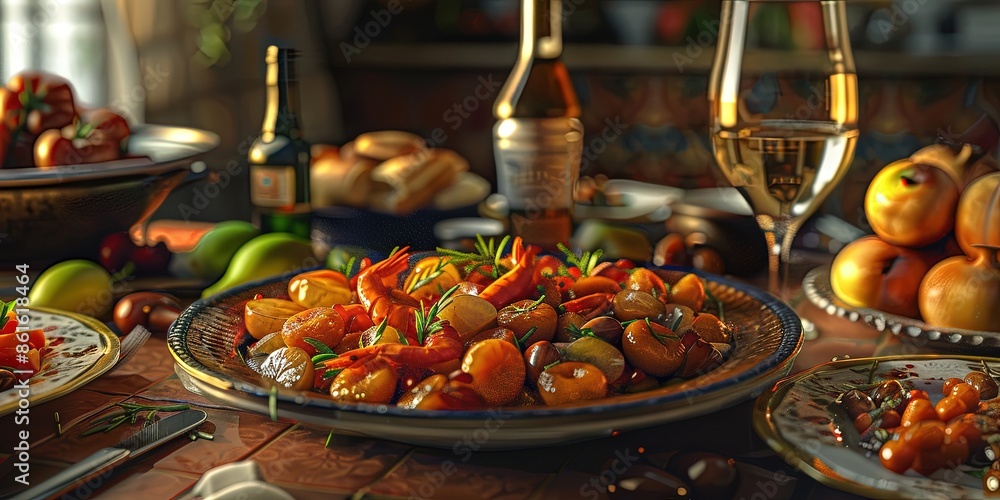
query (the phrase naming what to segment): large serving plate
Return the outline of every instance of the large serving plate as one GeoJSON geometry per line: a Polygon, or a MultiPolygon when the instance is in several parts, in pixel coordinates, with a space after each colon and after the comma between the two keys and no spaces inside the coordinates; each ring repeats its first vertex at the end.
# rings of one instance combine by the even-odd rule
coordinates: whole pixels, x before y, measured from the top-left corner
{"type": "Polygon", "coordinates": [[[802,289],[809,300],[829,314],[845,318],[853,322],[861,322],[874,327],[880,331],[889,331],[893,334],[910,338],[910,344],[955,352],[1000,355],[1000,332],[991,332],[939,327],[928,324],[920,320],[888,313],[871,308],[855,308],[844,303],[834,292],[830,283],[830,265],[825,265],[812,270],[805,276],[802,289]]]}
{"type": "MultiPolygon", "coordinates": [[[[118,360],[120,345],[117,336],[102,323],[89,317],[64,312],[32,307],[29,311],[29,325],[33,328],[43,328],[46,337],[48,353],[44,355],[41,371],[29,380],[28,400],[34,405],[63,396],[96,378],[110,369],[118,360]]],[[[0,415],[6,415],[17,409],[22,396],[16,387],[0,393],[0,415]]]]}
{"type": "Polygon", "coordinates": [[[857,446],[860,437],[846,415],[833,409],[830,404],[843,392],[868,382],[871,370],[875,382],[895,378],[927,392],[935,402],[940,398],[943,381],[951,377],[962,377],[971,370],[982,370],[984,362],[994,370],[1000,368],[1000,359],[965,356],[931,355],[919,355],[845,360],[823,364],[780,381],[756,401],[752,422],[759,435],[790,464],[826,485],[863,496],[877,498],[937,498],[942,499],[983,498],[982,481],[960,469],[940,470],[927,478],[910,470],[904,474],[893,473],[882,466],[877,456],[868,456],[865,450],[857,446]]]}
{"type": "MultiPolygon", "coordinates": [[[[800,320],[789,308],[766,292],[716,276],[699,273],[707,281],[710,292],[725,303],[726,320],[735,328],[735,348],[729,359],[720,367],[700,377],[639,394],[619,396],[569,407],[517,407],[480,411],[441,411],[407,410],[391,405],[336,403],[318,394],[283,390],[276,393],[278,415],[350,432],[426,446],[451,448],[454,443],[486,428],[489,439],[476,439],[487,449],[529,448],[607,436],[616,431],[645,427],[702,415],[754,397],[788,372],[803,340],[800,320]]],[[[284,296],[289,276],[255,283],[196,302],[181,314],[168,333],[168,348],[194,388],[226,404],[267,415],[272,386],[243,364],[236,351],[244,352],[252,339],[244,331],[242,319],[245,302],[259,293],[267,297],[284,296]]],[[[684,271],[657,269],[665,278],[684,271]]]]}

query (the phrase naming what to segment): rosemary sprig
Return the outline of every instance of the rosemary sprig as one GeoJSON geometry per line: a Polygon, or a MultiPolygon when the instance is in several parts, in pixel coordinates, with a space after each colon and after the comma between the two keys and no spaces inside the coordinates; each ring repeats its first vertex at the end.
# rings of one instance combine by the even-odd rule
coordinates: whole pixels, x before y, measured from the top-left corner
{"type": "Polygon", "coordinates": [[[381,340],[386,329],[388,325],[388,318],[385,318],[377,327],[373,338],[371,342],[372,345],[378,344],[381,340]]]}
{"type": "Polygon", "coordinates": [[[316,339],[306,337],[302,339],[302,340],[314,347],[317,351],[318,354],[335,354],[333,350],[323,342],[316,339]]]}
{"type": "Polygon", "coordinates": [[[407,294],[411,294],[416,290],[422,287],[430,284],[444,273],[445,267],[448,263],[448,259],[444,258],[440,258],[432,270],[423,277],[413,282],[406,291],[407,294]]]}
{"type": "Polygon", "coordinates": [[[592,270],[596,267],[603,255],[603,250],[599,249],[592,251],[584,251],[579,255],[561,243],[557,243],[557,247],[565,256],[568,263],[577,267],[581,272],[583,276],[588,276],[592,270]]]}
{"type": "Polygon", "coordinates": [[[414,311],[415,317],[416,335],[419,346],[423,345],[427,337],[441,330],[443,327],[440,320],[435,320],[440,311],[451,302],[451,296],[459,288],[458,284],[444,293],[435,304],[433,304],[425,314],[423,307],[423,303],[421,300],[421,306],[414,311]]]}
{"type": "Polygon", "coordinates": [[[188,404],[178,404],[158,406],[119,402],[111,406],[121,408],[122,410],[106,414],[99,417],[92,421],[88,426],[89,428],[81,434],[81,437],[89,436],[98,432],[109,432],[126,422],[135,423],[138,417],[144,413],[144,426],[153,423],[153,417],[159,412],[173,412],[186,410],[191,408],[188,404]]]}
{"type": "Polygon", "coordinates": [[[502,266],[500,262],[503,251],[510,239],[509,235],[501,239],[500,243],[496,244],[494,239],[490,238],[488,242],[483,239],[481,235],[477,235],[477,241],[474,246],[476,253],[463,252],[440,247],[436,249],[439,254],[451,257],[451,261],[459,265],[464,266],[467,274],[471,272],[479,272],[485,274],[481,269],[485,266],[490,266],[491,270],[486,276],[495,279],[499,277],[502,266]]]}
{"type": "Polygon", "coordinates": [[[325,362],[338,357],[338,355],[334,353],[335,354],[326,353],[322,353],[316,355],[311,358],[313,364],[316,368],[323,366],[325,362]]]}

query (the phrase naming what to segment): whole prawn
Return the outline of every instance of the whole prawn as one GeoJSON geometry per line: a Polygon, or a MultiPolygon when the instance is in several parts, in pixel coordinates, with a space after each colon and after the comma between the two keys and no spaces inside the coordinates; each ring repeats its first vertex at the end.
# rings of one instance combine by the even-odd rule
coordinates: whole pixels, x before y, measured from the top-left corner
{"type": "Polygon", "coordinates": [[[517,300],[528,297],[533,290],[535,258],[541,250],[539,246],[530,245],[526,247],[520,237],[516,237],[512,245],[511,258],[514,263],[513,267],[507,272],[485,288],[478,296],[490,302],[497,310],[517,300]]]}
{"type": "Polygon", "coordinates": [[[427,336],[423,345],[401,344],[378,344],[349,351],[342,354],[336,358],[325,361],[324,366],[329,370],[367,370],[368,363],[374,359],[379,358],[386,360],[399,367],[427,369],[439,364],[455,360],[461,356],[464,350],[464,344],[457,332],[447,321],[442,321],[440,331],[427,336]]]}
{"type": "Polygon", "coordinates": [[[416,308],[420,306],[419,302],[394,286],[400,273],[408,269],[409,255],[407,251],[409,247],[404,247],[386,259],[370,266],[363,270],[357,277],[357,291],[358,299],[365,308],[374,323],[379,324],[384,320],[388,320],[388,325],[407,334],[412,334],[414,327],[413,321],[416,308]]]}

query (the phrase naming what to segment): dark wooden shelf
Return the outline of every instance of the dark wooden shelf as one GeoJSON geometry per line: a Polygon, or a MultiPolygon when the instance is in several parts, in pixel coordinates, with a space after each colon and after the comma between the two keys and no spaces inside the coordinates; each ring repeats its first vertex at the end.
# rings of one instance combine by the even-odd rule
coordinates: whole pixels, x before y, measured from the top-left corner
{"type": "MultiPolygon", "coordinates": [[[[372,44],[354,55],[349,63],[337,52],[332,64],[339,69],[420,69],[439,70],[504,69],[512,66],[516,57],[516,47],[512,44],[490,43],[436,43],[392,44],[372,44]]],[[[641,46],[602,44],[566,44],[564,59],[571,70],[580,70],[665,73],[670,74],[691,72],[706,73],[710,71],[714,55],[714,47],[702,48],[691,48],[684,46],[641,46]]],[[[854,53],[859,74],[892,75],[964,76],[1000,76],[1000,65],[993,63],[1000,55],[995,53],[951,53],[921,54],[887,51],[858,50],[854,53]]],[[[776,52],[761,54],[771,66],[805,63],[814,58],[808,54],[799,54],[791,57],[787,52],[776,52]]]]}

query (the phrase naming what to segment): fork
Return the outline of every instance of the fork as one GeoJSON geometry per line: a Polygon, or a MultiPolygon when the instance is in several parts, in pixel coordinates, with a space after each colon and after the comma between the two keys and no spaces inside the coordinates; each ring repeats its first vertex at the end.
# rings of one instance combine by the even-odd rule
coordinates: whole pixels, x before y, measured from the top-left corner
{"type": "Polygon", "coordinates": [[[150,331],[141,325],[137,325],[132,331],[121,340],[120,347],[120,353],[119,358],[113,370],[118,368],[123,365],[132,357],[133,357],[152,335],[150,331]]]}

